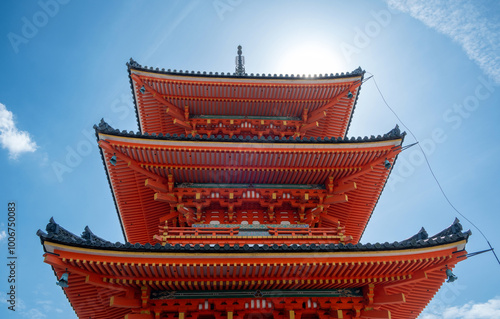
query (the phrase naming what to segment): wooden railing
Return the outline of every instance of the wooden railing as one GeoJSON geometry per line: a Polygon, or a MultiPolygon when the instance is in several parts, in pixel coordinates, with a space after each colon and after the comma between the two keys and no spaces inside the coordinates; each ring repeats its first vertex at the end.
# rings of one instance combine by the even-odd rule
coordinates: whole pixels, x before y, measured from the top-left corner
{"type": "Polygon", "coordinates": [[[278,228],[270,227],[268,228],[270,236],[335,236],[339,235],[339,231],[334,228],[278,228]]]}
{"type": "Polygon", "coordinates": [[[239,227],[224,228],[212,227],[214,228],[202,227],[168,227],[160,226],[160,233],[164,235],[173,236],[234,236],[238,235],[239,231],[239,227]]]}
{"type": "Polygon", "coordinates": [[[154,239],[163,244],[167,243],[192,244],[196,243],[205,244],[214,244],[227,243],[231,245],[238,244],[284,244],[337,243],[346,243],[351,241],[353,237],[344,235],[343,227],[333,228],[303,228],[281,227],[267,227],[267,235],[264,228],[264,234],[259,236],[253,235],[247,235],[238,227],[229,227],[225,228],[219,227],[174,227],[160,226],[159,234],[154,236],[154,239]]]}

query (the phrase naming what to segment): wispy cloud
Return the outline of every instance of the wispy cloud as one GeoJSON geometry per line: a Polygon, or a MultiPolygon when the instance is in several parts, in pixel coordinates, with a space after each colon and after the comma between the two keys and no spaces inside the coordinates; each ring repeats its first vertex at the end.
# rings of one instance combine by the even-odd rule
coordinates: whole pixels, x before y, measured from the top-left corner
{"type": "Polygon", "coordinates": [[[500,318],[500,297],[496,297],[491,299],[484,303],[476,303],[470,302],[460,307],[456,306],[446,308],[439,313],[431,311],[425,310],[419,318],[422,319],[485,319],[500,318]]]}
{"type": "Polygon", "coordinates": [[[3,148],[9,150],[9,158],[15,159],[21,154],[27,152],[33,152],[37,149],[37,145],[31,138],[28,132],[18,130],[14,121],[14,117],[13,113],[6,108],[6,106],[0,103],[0,143],[3,148]]]}
{"type": "Polygon", "coordinates": [[[165,22],[169,26],[162,30],[162,35],[161,39],[156,40],[154,45],[148,49],[145,57],[143,57],[146,62],[150,57],[157,52],[157,51],[177,28],[199,4],[199,0],[198,1],[190,2],[185,5],[179,12],[174,20],[165,22]]]}
{"type": "Polygon", "coordinates": [[[54,306],[54,302],[51,300],[37,300],[36,303],[42,309],[44,313],[49,313],[54,311],[58,313],[62,313],[63,311],[63,310],[54,306]]]}
{"type": "MultiPolygon", "coordinates": [[[[39,309],[35,308],[29,308],[27,307],[22,299],[17,298],[17,300],[14,310],[15,308],[15,313],[18,314],[23,317],[33,319],[45,319],[47,316],[40,311],[39,309]]],[[[6,294],[4,292],[0,292],[0,303],[4,304],[6,304],[1,306],[5,307],[12,306],[11,304],[7,302],[8,299],[6,294]]],[[[9,311],[11,310],[7,310],[5,311],[9,311]]]]}
{"type": "Polygon", "coordinates": [[[44,319],[48,317],[38,309],[36,308],[32,308],[25,311],[21,312],[21,315],[24,317],[32,319],[44,319]]]}
{"type": "MultiPolygon", "coordinates": [[[[34,319],[44,319],[48,317],[50,318],[54,312],[59,314],[63,313],[63,310],[54,306],[54,302],[51,300],[35,300],[36,307],[27,306],[24,300],[18,298],[15,308],[16,310],[16,314],[20,314],[20,317],[34,319]]],[[[4,292],[0,292],[0,304],[4,307],[10,306],[10,303],[7,302],[8,299],[6,294],[4,292]]]]}
{"type": "Polygon", "coordinates": [[[494,6],[498,8],[498,4],[492,3],[493,8],[489,10],[479,7],[479,3],[472,0],[458,0],[454,1],[440,0],[386,0],[391,7],[406,13],[419,20],[429,27],[449,37],[460,44],[470,59],[477,63],[484,73],[493,78],[496,83],[500,84],[500,36],[500,20],[494,6]]]}
{"type": "Polygon", "coordinates": [[[1,242],[7,237],[6,234],[5,230],[1,230],[3,231],[0,231],[0,242],[1,242]]]}

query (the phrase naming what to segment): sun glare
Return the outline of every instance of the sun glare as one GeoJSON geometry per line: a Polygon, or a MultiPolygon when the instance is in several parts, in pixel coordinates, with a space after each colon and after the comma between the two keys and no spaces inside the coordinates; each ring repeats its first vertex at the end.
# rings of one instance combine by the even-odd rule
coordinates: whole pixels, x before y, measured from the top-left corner
{"type": "Polygon", "coordinates": [[[284,73],[293,74],[315,74],[334,73],[342,71],[344,70],[343,60],[334,50],[327,47],[314,44],[305,44],[285,53],[279,67],[284,73]]]}

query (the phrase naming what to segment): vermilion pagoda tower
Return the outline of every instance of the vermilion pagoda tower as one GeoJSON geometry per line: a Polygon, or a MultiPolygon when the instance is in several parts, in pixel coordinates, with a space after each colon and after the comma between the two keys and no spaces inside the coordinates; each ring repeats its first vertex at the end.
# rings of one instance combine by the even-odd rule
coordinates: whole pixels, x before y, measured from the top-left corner
{"type": "Polygon", "coordinates": [[[397,127],[381,137],[346,138],[364,74],[359,68],[350,73],[309,77],[246,74],[239,46],[235,74],[170,71],[143,67],[131,59],[128,67],[139,127],[139,133],[117,131],[103,121],[95,129],[104,164],[126,242],[114,244],[95,236],[87,227],[81,237],[74,235],[51,220],[46,232],[38,231],[45,250],[45,262],[52,266],[57,277],[68,276],[65,292],[79,318],[125,318],[130,319],[177,318],[181,319],[238,318],[416,318],[446,279],[447,273],[466,254],[465,245],[470,232],[463,233],[458,221],[440,233],[429,237],[424,229],[408,239],[390,244],[360,244],[360,240],[403,143],[404,134],[397,127]]]}

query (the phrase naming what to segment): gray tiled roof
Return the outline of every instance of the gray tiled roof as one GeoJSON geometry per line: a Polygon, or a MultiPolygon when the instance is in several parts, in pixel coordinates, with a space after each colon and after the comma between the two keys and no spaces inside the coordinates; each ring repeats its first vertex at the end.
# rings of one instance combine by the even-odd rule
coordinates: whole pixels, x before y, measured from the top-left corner
{"type": "Polygon", "coordinates": [[[58,224],[51,218],[46,228],[46,232],[38,229],[37,234],[41,238],[42,245],[46,241],[54,242],[68,245],[89,248],[95,248],[107,250],[147,252],[208,252],[221,251],[229,253],[239,253],[252,251],[271,252],[294,252],[317,251],[329,252],[342,251],[344,252],[394,250],[430,247],[446,244],[468,239],[471,234],[470,230],[462,233],[462,227],[457,218],[451,226],[433,236],[427,236],[426,230],[422,228],[416,235],[402,241],[389,243],[346,244],[304,244],[300,245],[294,244],[290,245],[282,244],[238,245],[230,246],[229,244],[221,245],[208,245],[202,246],[198,244],[174,245],[167,244],[164,246],[158,243],[154,245],[147,243],[143,245],[139,243],[114,243],[105,240],[93,234],[87,226],[80,237],[68,231],[58,224]]]}
{"type": "Polygon", "coordinates": [[[118,136],[139,138],[165,140],[194,141],[236,142],[241,143],[249,142],[253,143],[257,142],[268,143],[360,143],[382,141],[403,138],[406,134],[406,132],[401,132],[397,124],[394,129],[383,135],[359,137],[332,138],[312,137],[309,138],[305,137],[265,137],[235,136],[229,137],[229,135],[212,135],[209,137],[206,135],[197,135],[187,134],[158,134],[154,133],[152,134],[129,131],[121,131],[112,127],[101,118],[100,124],[93,126],[97,133],[109,134],[118,136]]]}
{"type": "Polygon", "coordinates": [[[303,75],[297,74],[298,75],[290,74],[255,74],[251,73],[239,74],[227,72],[213,72],[181,70],[176,70],[155,68],[141,65],[130,57],[130,61],[126,63],[129,70],[132,69],[146,71],[160,74],[183,75],[203,77],[224,77],[239,78],[262,79],[287,79],[291,80],[295,79],[300,80],[309,79],[307,80],[322,79],[326,79],[343,78],[362,75],[366,72],[359,67],[351,72],[340,73],[332,74],[334,73],[326,74],[303,75]]]}

